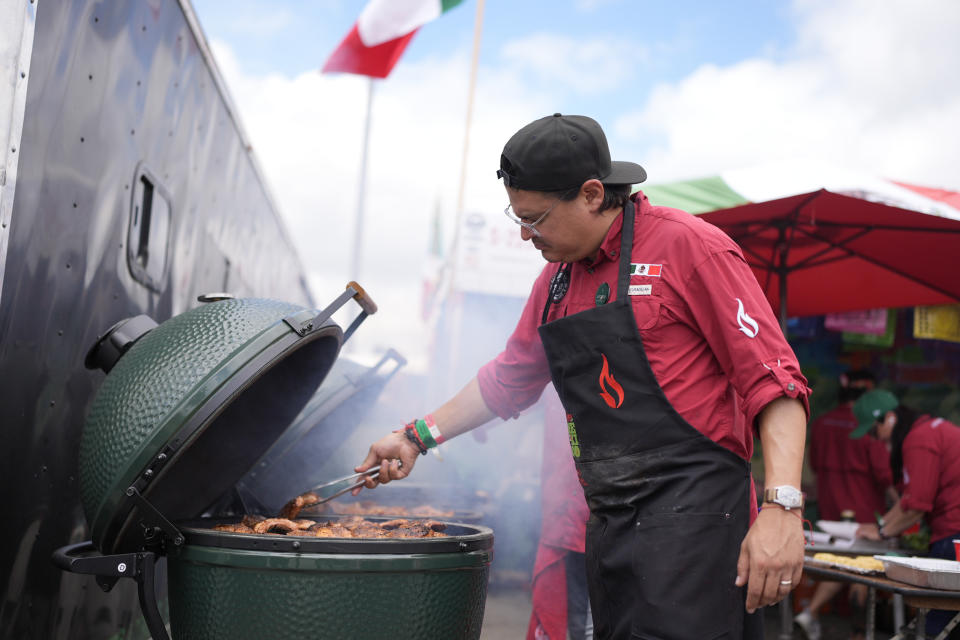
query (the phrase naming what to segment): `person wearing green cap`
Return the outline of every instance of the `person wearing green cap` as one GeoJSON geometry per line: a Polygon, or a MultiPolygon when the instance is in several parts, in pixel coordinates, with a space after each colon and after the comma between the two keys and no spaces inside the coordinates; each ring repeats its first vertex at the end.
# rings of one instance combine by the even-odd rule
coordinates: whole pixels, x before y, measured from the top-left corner
{"type": "MultiPolygon", "coordinates": [[[[893,393],[885,390],[873,390],[861,396],[853,406],[858,425],[851,435],[852,439],[871,434],[888,444],[894,481],[899,485],[901,497],[897,503],[874,524],[862,524],[857,531],[857,537],[879,540],[895,537],[925,517],[931,530],[930,556],[953,560],[955,556],[952,539],[960,537],[960,464],[960,427],[942,418],[923,414],[901,403],[893,393]]],[[[933,610],[927,616],[926,634],[932,636],[938,634],[953,616],[954,612],[933,610]]]]}
{"type": "MultiPolygon", "coordinates": [[[[875,388],[877,379],[871,372],[864,370],[850,370],[839,376],[838,405],[812,422],[809,433],[809,465],[816,475],[816,494],[820,518],[829,522],[849,518],[861,523],[872,522],[877,514],[883,512],[900,498],[894,489],[887,446],[874,438],[851,439],[850,435],[858,425],[853,409],[854,402],[863,394],[875,388]]],[[[846,589],[850,606],[851,640],[863,640],[865,636],[866,605],[868,594],[867,585],[823,580],[818,582],[805,608],[794,617],[794,623],[804,631],[807,640],[820,640],[822,636],[819,610],[846,589]]]]}

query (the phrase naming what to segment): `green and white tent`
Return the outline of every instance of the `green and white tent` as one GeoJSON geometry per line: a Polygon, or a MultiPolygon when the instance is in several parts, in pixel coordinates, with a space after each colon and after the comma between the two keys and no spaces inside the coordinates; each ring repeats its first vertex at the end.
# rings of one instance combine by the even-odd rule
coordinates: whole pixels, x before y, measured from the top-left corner
{"type": "Polygon", "coordinates": [[[782,162],[722,172],[717,175],[682,181],[644,184],[638,186],[655,205],[675,207],[696,214],[733,207],[749,203],[762,202],[825,189],[831,192],[938,216],[960,219],[960,193],[942,189],[920,186],[877,177],[869,173],[824,165],[820,163],[782,162]]]}

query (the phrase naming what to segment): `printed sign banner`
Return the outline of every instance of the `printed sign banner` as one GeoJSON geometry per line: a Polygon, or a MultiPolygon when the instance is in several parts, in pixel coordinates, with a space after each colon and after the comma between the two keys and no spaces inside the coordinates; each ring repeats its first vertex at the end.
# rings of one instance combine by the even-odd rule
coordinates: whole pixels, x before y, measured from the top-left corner
{"type": "Polygon", "coordinates": [[[524,298],[528,296],[534,281],[546,263],[540,253],[530,243],[522,240],[519,227],[511,223],[499,212],[473,213],[466,215],[459,231],[459,248],[454,278],[454,289],[458,291],[524,298]]]}
{"type": "Polygon", "coordinates": [[[824,323],[825,329],[836,331],[845,331],[882,336],[886,333],[888,313],[886,309],[874,309],[870,310],[826,314],[824,323]]]}
{"type": "Polygon", "coordinates": [[[850,331],[844,331],[842,335],[843,342],[850,345],[886,348],[892,347],[894,343],[896,334],[896,309],[883,310],[886,315],[885,332],[880,335],[875,334],[850,331]]]}
{"type": "Polygon", "coordinates": [[[960,343],[960,305],[943,305],[937,306],[914,307],[914,338],[936,339],[960,343]]]}

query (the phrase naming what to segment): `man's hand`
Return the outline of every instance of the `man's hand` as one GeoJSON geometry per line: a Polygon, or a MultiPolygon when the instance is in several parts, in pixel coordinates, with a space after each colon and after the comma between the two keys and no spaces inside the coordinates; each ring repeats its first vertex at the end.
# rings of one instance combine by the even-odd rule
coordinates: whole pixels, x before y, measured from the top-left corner
{"type": "MultiPolygon", "coordinates": [[[[356,473],[362,472],[379,465],[381,470],[377,478],[366,478],[364,486],[369,489],[374,489],[379,484],[385,484],[393,480],[397,480],[407,477],[412,470],[419,455],[419,449],[413,443],[409,441],[402,431],[390,433],[371,445],[365,460],[355,468],[356,473]]],[[[353,496],[360,492],[360,488],[353,490],[353,496]]]]}
{"type": "Polygon", "coordinates": [[[761,511],[742,542],[737,567],[736,587],[747,585],[746,610],[752,614],[757,608],[773,604],[784,598],[799,582],[802,576],[804,539],[802,522],[797,513],[788,512],[781,508],[768,505],[761,511]]]}

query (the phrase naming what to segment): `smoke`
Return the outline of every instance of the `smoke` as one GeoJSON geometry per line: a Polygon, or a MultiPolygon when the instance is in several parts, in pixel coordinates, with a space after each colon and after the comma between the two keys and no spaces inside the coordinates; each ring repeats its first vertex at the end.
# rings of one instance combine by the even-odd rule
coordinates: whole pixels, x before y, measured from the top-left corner
{"type": "MultiPolygon", "coordinates": [[[[275,513],[289,499],[321,483],[348,475],[366,456],[369,446],[377,439],[436,408],[472,378],[478,369],[502,349],[525,302],[522,298],[465,293],[449,299],[438,319],[429,366],[418,371],[403,365],[402,344],[378,362],[363,362],[342,354],[312,400],[285,433],[237,487],[245,505],[262,505],[266,511],[275,513]]],[[[334,500],[330,506],[359,501],[410,507],[424,505],[456,512],[452,519],[493,528],[497,547],[491,584],[528,585],[540,532],[540,483],[544,417],[542,402],[524,412],[517,420],[502,421],[498,418],[472,432],[463,435],[420,457],[410,477],[352,497],[348,494],[334,500]]],[[[565,424],[553,426],[566,432],[565,424]]]]}

